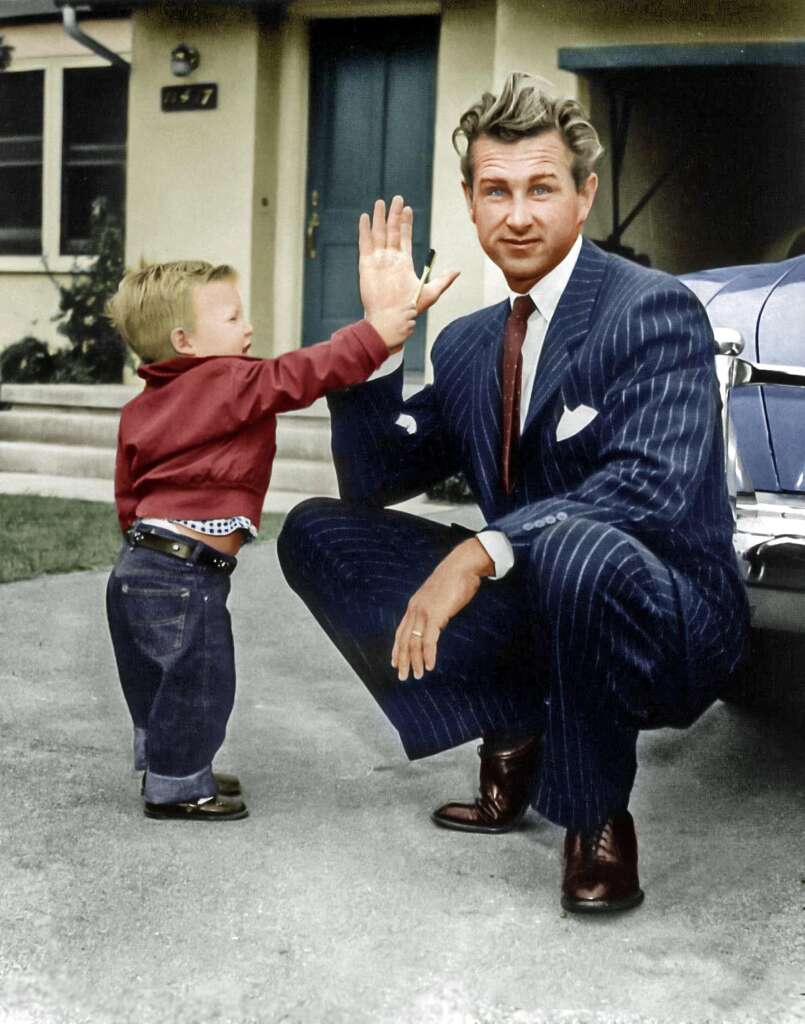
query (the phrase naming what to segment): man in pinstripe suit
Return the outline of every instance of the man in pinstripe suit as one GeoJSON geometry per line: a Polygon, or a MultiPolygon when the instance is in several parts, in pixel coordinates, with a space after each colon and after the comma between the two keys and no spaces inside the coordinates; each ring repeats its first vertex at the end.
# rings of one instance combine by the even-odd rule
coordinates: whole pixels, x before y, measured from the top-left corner
{"type": "MultiPolygon", "coordinates": [[[[747,603],[731,547],[732,523],[723,474],[712,336],[704,310],[677,280],[608,255],[579,235],[595,196],[598,137],[576,102],[547,98],[532,78],[515,73],[497,97],[487,94],[464,115],[453,139],[464,139],[463,188],[481,246],[506,276],[511,298],[449,324],[432,347],[434,383],[403,403],[401,369],[329,398],[341,501],[316,498],[297,507],[288,518],[278,545],[284,573],[397,728],[408,757],[419,758],[482,736],[480,795],[473,803],[448,803],[433,813],[437,825],[491,834],[515,828],[528,806],[567,829],[561,904],[570,911],[620,911],[641,902],[636,838],[628,804],[636,769],[636,741],[639,729],[688,725],[711,703],[740,654],[747,623],[747,603]],[[488,526],[477,534],[384,509],[459,470],[465,473],[488,526]]],[[[373,230],[380,245],[402,215],[396,200],[388,217],[376,206],[373,230]]]]}

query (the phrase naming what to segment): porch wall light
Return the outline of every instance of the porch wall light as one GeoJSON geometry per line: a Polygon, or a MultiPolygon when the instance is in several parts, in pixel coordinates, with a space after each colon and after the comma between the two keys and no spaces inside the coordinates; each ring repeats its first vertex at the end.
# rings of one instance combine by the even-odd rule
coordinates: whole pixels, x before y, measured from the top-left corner
{"type": "Polygon", "coordinates": [[[198,51],[193,47],[185,43],[181,43],[175,47],[171,53],[171,63],[170,61],[171,72],[178,77],[185,77],[189,75],[198,68],[200,61],[200,56],[198,51]]]}

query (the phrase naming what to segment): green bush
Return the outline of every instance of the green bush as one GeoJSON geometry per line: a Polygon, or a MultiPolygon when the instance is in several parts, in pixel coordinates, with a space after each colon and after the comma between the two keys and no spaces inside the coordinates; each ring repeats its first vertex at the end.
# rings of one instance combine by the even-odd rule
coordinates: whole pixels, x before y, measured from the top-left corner
{"type": "Polygon", "coordinates": [[[91,220],[91,249],[97,256],[88,270],[77,274],[69,286],[61,286],[57,331],[69,340],[70,348],[55,354],[52,381],[83,383],[120,383],[126,359],[126,347],[105,315],[105,303],[116,289],[124,271],[122,228],[109,209],[107,200],[101,197],[93,205],[91,220]]]}
{"type": "Polygon", "coordinates": [[[57,329],[70,343],[68,348],[51,353],[46,343],[32,337],[26,337],[5,349],[0,355],[0,379],[6,382],[25,383],[120,383],[127,356],[126,347],[105,315],[105,302],[114,293],[124,272],[122,229],[102,197],[94,202],[91,220],[92,251],[98,254],[87,271],[76,272],[70,285],[59,285],[59,312],[53,319],[58,322],[57,329]]]}
{"type": "Polygon", "coordinates": [[[476,501],[463,473],[458,473],[434,485],[426,492],[428,499],[449,503],[470,503],[476,501]]]}
{"type": "Polygon", "coordinates": [[[54,370],[54,358],[51,354],[46,343],[32,336],[26,337],[6,348],[0,354],[0,381],[19,383],[30,383],[45,382],[51,380],[54,370]]]}

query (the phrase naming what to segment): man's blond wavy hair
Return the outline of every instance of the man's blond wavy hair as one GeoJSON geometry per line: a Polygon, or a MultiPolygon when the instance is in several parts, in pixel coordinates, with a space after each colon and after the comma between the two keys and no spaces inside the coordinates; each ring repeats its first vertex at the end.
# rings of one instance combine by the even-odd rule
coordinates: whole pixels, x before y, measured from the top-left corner
{"type": "Polygon", "coordinates": [[[146,265],[137,270],[128,272],[121,281],[117,291],[106,305],[106,313],[128,346],[147,364],[173,358],[177,355],[171,342],[171,331],[177,327],[182,327],[189,331],[194,329],[195,312],[193,302],[193,292],[196,287],[217,281],[237,279],[236,271],[229,265],[214,265],[205,261],[176,261],[146,265]]]}
{"type": "Polygon", "coordinates": [[[572,156],[571,170],[576,188],[580,189],[593,170],[595,162],[603,152],[597,133],[580,104],[573,99],[552,97],[548,91],[549,83],[525,72],[512,72],[507,78],[498,96],[487,92],[463,114],[452,136],[453,145],[461,160],[461,173],[471,192],[473,182],[472,143],[483,135],[506,142],[515,142],[522,138],[531,137],[553,130],[558,132],[572,156]]]}

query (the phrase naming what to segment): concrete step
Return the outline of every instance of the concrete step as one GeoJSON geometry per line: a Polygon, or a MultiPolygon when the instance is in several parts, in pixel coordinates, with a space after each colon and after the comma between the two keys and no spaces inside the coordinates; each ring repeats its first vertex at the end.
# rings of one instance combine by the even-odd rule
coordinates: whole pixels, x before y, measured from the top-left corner
{"type": "MultiPolygon", "coordinates": [[[[104,393],[104,385],[96,390],[88,387],[75,388],[67,385],[39,386],[3,385],[2,400],[12,403],[10,408],[0,409],[0,440],[63,445],[85,445],[95,448],[116,447],[120,399],[130,397],[130,390],[112,385],[113,394],[104,393]]],[[[327,462],[331,459],[329,413],[325,402],[319,401],[310,408],[283,414],[277,418],[278,459],[308,459],[327,462]]]]}
{"type": "MultiPolygon", "coordinates": [[[[114,477],[115,448],[11,441],[0,441],[0,472],[104,479],[112,481],[114,477]]],[[[328,462],[317,460],[276,458],[272,474],[272,485],[280,489],[310,494],[337,495],[337,483],[334,467],[328,462]]]]}
{"type": "Polygon", "coordinates": [[[115,448],[28,442],[22,441],[0,441],[0,471],[9,472],[96,478],[114,480],[115,448]]]}
{"type": "MultiPolygon", "coordinates": [[[[140,385],[25,385],[3,384],[0,388],[0,475],[9,474],[23,487],[26,479],[39,475],[49,480],[61,477],[67,481],[63,489],[66,496],[81,497],[80,489],[70,481],[85,479],[90,490],[101,480],[109,484],[102,492],[111,495],[120,408],[141,391],[140,385]]],[[[298,495],[300,500],[306,495],[337,496],[336,476],[332,463],[330,443],[330,418],[326,400],[322,398],[308,408],[282,414],[277,419],[277,452],[272,475],[272,490],[298,495]]],[[[58,484],[48,483],[49,490],[41,493],[60,493],[58,484]]]]}
{"type": "MultiPolygon", "coordinates": [[[[5,441],[116,448],[119,415],[116,410],[43,407],[25,407],[0,410],[0,439],[5,441]]],[[[329,420],[322,417],[304,417],[290,414],[278,417],[277,430],[278,458],[307,459],[322,461],[331,461],[329,420]]]]}
{"type": "Polygon", "coordinates": [[[284,414],[277,418],[277,460],[294,459],[305,459],[330,463],[332,458],[331,451],[330,424],[329,418],[304,417],[293,414],[284,414]]]}
{"type": "Polygon", "coordinates": [[[51,443],[67,445],[88,445],[92,447],[116,448],[119,415],[117,410],[85,409],[77,408],[68,410],[63,408],[24,406],[0,411],[0,438],[5,441],[37,443],[51,443]]]}
{"type": "Polygon", "coordinates": [[[142,385],[104,384],[81,385],[77,384],[13,384],[5,383],[0,386],[0,402],[12,404],[16,406],[46,406],[68,408],[96,408],[117,410],[142,390],[142,385]]]}
{"type": "MultiPolygon", "coordinates": [[[[0,472],[0,494],[49,496],[100,502],[112,504],[114,500],[112,481],[55,475],[0,472]]],[[[392,507],[412,514],[436,519],[443,522],[460,522],[472,529],[482,529],[483,521],[476,506],[466,505],[452,505],[429,501],[423,495],[392,507]]],[[[263,504],[263,512],[283,514],[312,495],[302,492],[281,490],[272,485],[263,504]]]]}
{"type": "Polygon", "coordinates": [[[331,463],[317,460],[277,458],[274,463],[270,486],[286,491],[292,491],[310,495],[337,496],[338,492],[337,480],[335,470],[331,463]]]}

